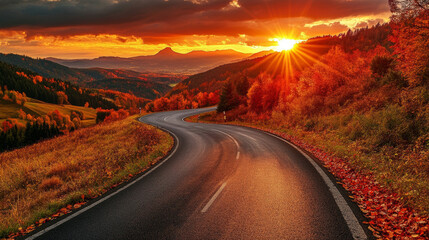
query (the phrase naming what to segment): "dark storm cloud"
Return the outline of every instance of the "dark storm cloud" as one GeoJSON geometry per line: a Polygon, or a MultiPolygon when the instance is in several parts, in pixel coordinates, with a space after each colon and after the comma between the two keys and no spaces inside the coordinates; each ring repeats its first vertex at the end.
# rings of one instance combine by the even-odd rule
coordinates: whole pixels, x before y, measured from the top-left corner
{"type": "Polygon", "coordinates": [[[249,25],[249,21],[258,21],[270,19],[278,19],[302,17],[316,21],[320,20],[381,13],[388,11],[387,0],[249,0],[238,0],[237,3],[242,7],[234,7],[230,5],[231,0],[130,0],[62,0],[58,1],[38,0],[0,0],[0,29],[17,29],[27,31],[29,35],[49,35],[64,36],[80,34],[99,34],[104,33],[139,36],[208,34],[231,35],[242,33],[251,34],[256,34],[259,30],[249,25]]]}
{"type": "Polygon", "coordinates": [[[202,11],[208,11],[211,9],[218,9],[228,4],[228,0],[218,0],[212,1],[202,4],[196,4],[189,1],[177,0],[171,0],[167,1],[159,0],[124,0],[120,1],[104,0],[62,0],[58,1],[36,0],[18,0],[12,1],[0,2],[0,28],[7,28],[23,26],[47,27],[75,26],[129,23],[137,21],[144,23],[149,23],[174,19],[187,15],[202,11]]]}

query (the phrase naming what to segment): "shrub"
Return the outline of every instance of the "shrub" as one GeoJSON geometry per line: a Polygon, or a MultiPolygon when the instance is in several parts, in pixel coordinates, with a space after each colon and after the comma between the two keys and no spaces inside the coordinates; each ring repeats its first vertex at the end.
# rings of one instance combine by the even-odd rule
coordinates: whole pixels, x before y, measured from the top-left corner
{"type": "Polygon", "coordinates": [[[129,116],[129,112],[123,109],[117,110],[119,111],[109,110],[97,109],[97,113],[96,122],[97,124],[101,122],[111,122],[119,120],[124,119],[129,116]]]}
{"type": "Polygon", "coordinates": [[[385,75],[381,78],[381,82],[383,85],[386,84],[393,84],[396,86],[401,88],[406,87],[408,86],[408,82],[406,80],[402,75],[400,72],[390,69],[389,69],[385,75]]]}
{"type": "Polygon", "coordinates": [[[104,121],[105,118],[107,117],[112,113],[110,112],[112,111],[108,110],[97,109],[96,118],[96,122],[97,124],[104,121]]]}
{"type": "Polygon", "coordinates": [[[50,189],[57,188],[61,187],[62,183],[61,179],[59,177],[53,176],[53,177],[46,179],[43,180],[40,185],[40,188],[44,190],[48,190],[50,189]]]}
{"type": "Polygon", "coordinates": [[[69,169],[69,165],[63,164],[64,163],[59,163],[55,165],[48,171],[47,175],[50,176],[54,176],[54,175],[58,176],[62,176],[66,174],[69,169]]]}
{"type": "Polygon", "coordinates": [[[371,71],[374,77],[379,78],[380,78],[386,75],[389,70],[390,69],[391,69],[393,63],[393,59],[389,57],[385,56],[375,56],[372,60],[370,65],[371,71]]]}

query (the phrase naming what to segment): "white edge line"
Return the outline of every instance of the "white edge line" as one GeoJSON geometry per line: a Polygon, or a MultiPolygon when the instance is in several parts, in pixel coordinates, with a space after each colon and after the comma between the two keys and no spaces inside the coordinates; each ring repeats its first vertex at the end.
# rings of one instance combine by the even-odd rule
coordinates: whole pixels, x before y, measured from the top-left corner
{"type": "Polygon", "coordinates": [[[159,167],[172,157],[177,150],[179,146],[179,140],[177,136],[172,132],[169,130],[165,129],[161,127],[157,127],[159,128],[170,133],[176,140],[176,145],[173,151],[161,162],[144,174],[133,181],[129,183],[123,187],[108,195],[88,206],[81,209],[67,217],[56,223],[32,235],[27,238],[24,239],[28,240],[32,240],[43,235],[45,233],[55,228],[85,212],[105,201],[119,193],[124,190],[128,188],[148,175],[159,167]]]}
{"type": "Polygon", "coordinates": [[[212,197],[209,201],[201,211],[201,213],[203,213],[207,212],[207,211],[214,202],[216,199],[218,197],[225,187],[227,183],[225,182],[224,182],[214,195],[212,197]]]}
{"type": "Polygon", "coordinates": [[[352,235],[354,239],[368,239],[368,238],[358,220],[344,198],[331,180],[321,168],[314,160],[298,147],[294,144],[276,135],[272,134],[268,132],[264,132],[266,133],[278,139],[279,139],[293,147],[301,153],[313,166],[317,171],[322,178],[329,189],[347,224],[352,235]]]}

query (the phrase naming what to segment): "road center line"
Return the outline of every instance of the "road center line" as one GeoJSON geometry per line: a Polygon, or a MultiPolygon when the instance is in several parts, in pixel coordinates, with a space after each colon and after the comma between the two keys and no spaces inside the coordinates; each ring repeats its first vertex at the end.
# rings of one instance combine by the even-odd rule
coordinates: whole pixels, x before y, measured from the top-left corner
{"type": "Polygon", "coordinates": [[[363,239],[367,239],[367,236],[355,215],[346,201],[335,185],[330,179],[327,175],[317,163],[307,154],[294,144],[274,134],[266,132],[267,134],[272,136],[288,144],[300,152],[313,166],[322,178],[327,186],[332,195],[344,218],[354,239],[358,240],[363,239]]]}
{"type": "Polygon", "coordinates": [[[255,142],[258,141],[256,139],[248,135],[238,132],[237,133],[245,137],[249,138],[255,142]]]}
{"type": "Polygon", "coordinates": [[[213,130],[221,133],[227,136],[231,139],[232,139],[235,144],[236,144],[237,148],[239,148],[239,144],[236,139],[229,134],[225,132],[215,129],[213,129],[213,130]]]}
{"type": "Polygon", "coordinates": [[[225,187],[227,183],[225,182],[224,182],[214,195],[212,197],[209,201],[201,211],[201,213],[203,213],[207,212],[207,211],[214,202],[216,199],[218,197],[225,187]]]}
{"type": "Polygon", "coordinates": [[[240,152],[238,150],[236,157],[237,161],[238,160],[240,156],[240,152]]]}

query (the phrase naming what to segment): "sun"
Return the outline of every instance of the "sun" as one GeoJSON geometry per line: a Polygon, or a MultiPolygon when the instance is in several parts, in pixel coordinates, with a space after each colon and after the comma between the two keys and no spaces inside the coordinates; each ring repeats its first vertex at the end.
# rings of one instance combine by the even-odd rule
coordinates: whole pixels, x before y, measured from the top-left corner
{"type": "Polygon", "coordinates": [[[288,39],[278,39],[280,40],[276,40],[278,44],[278,45],[275,50],[279,52],[284,51],[288,51],[294,48],[295,45],[299,42],[298,40],[288,39]]]}

